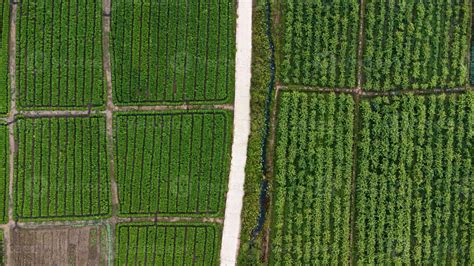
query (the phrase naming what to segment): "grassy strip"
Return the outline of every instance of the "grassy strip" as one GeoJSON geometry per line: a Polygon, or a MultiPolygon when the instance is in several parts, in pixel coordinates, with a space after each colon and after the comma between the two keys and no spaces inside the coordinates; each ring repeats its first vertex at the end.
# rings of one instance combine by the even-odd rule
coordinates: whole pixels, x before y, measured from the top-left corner
{"type": "Polygon", "coordinates": [[[265,1],[257,1],[254,7],[253,22],[253,37],[251,95],[251,131],[248,144],[246,168],[245,186],[244,188],[245,192],[243,204],[242,219],[242,227],[240,237],[240,246],[238,260],[238,265],[255,265],[259,263],[262,255],[262,235],[260,234],[251,247],[250,243],[252,230],[255,228],[258,218],[259,212],[259,204],[260,184],[263,178],[262,173],[261,157],[262,137],[264,126],[264,112],[265,102],[270,76],[269,64],[270,52],[268,45],[268,39],[266,33],[266,26],[265,1]]]}
{"type": "Polygon", "coordinates": [[[219,256],[221,233],[222,230],[220,225],[208,223],[127,223],[117,225],[116,234],[117,243],[115,265],[192,265],[196,264],[201,265],[219,265],[219,256]]]}

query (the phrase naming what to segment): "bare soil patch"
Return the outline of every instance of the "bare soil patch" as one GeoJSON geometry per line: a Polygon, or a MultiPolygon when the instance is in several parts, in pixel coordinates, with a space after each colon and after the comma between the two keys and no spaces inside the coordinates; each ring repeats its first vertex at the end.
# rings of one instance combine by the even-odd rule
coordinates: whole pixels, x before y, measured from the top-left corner
{"type": "Polygon", "coordinates": [[[12,257],[9,262],[13,265],[106,265],[108,260],[109,248],[107,232],[106,228],[102,226],[64,227],[56,227],[28,228],[16,228],[12,230],[11,240],[12,248],[12,257]]]}

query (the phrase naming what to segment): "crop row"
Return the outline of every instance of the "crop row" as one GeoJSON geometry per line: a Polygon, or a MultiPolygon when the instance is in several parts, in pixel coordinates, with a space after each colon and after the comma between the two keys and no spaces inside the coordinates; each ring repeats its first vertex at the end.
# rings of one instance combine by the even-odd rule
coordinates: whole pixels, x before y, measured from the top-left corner
{"type": "Polygon", "coordinates": [[[8,127],[4,124],[0,123],[0,223],[3,224],[8,221],[8,202],[9,172],[9,132],[8,127]]]}
{"type": "Polygon", "coordinates": [[[340,264],[348,261],[349,253],[349,222],[352,166],[353,122],[352,114],[354,109],[354,104],[351,96],[345,95],[340,96],[285,92],[281,94],[278,116],[275,165],[276,173],[274,184],[275,190],[274,217],[272,227],[271,264],[290,264],[317,265],[340,264]]]}
{"type": "Polygon", "coordinates": [[[282,45],[282,57],[281,78],[285,84],[297,84],[327,87],[356,87],[357,49],[358,45],[359,1],[355,0],[317,1],[308,1],[286,0],[284,4],[284,35],[282,45]]]}
{"type": "Polygon", "coordinates": [[[7,113],[9,104],[9,95],[8,74],[8,56],[9,52],[8,50],[9,28],[9,15],[10,11],[9,4],[9,0],[0,0],[0,113],[7,113]]]}
{"type": "Polygon", "coordinates": [[[19,119],[15,125],[17,151],[15,165],[15,189],[14,194],[16,219],[37,219],[85,217],[103,216],[109,214],[109,168],[107,156],[105,129],[105,121],[102,117],[82,118],[65,117],[64,118],[19,119]]]}
{"type": "Polygon", "coordinates": [[[222,111],[194,111],[192,112],[173,112],[154,114],[132,114],[120,113],[115,117],[116,173],[119,191],[120,213],[129,215],[176,214],[215,214],[223,212],[225,186],[229,169],[230,129],[231,121],[229,113],[222,111]]]}
{"type": "Polygon", "coordinates": [[[461,0],[453,1],[449,0],[437,1],[433,0],[416,2],[412,1],[406,2],[370,0],[366,4],[366,18],[364,64],[365,88],[372,90],[388,90],[393,88],[406,89],[410,88],[419,89],[442,87],[461,87],[467,84],[469,72],[466,57],[469,52],[469,26],[471,11],[471,0],[461,0]]]}
{"type": "Polygon", "coordinates": [[[114,96],[118,103],[185,102],[227,101],[233,88],[234,56],[235,51],[234,34],[234,22],[235,18],[234,1],[208,0],[210,1],[186,0],[180,0],[163,2],[150,0],[138,1],[119,0],[112,3],[112,22],[113,74],[114,96]]]}
{"type": "Polygon", "coordinates": [[[219,225],[204,223],[189,224],[165,223],[141,223],[137,224],[119,224],[117,230],[117,247],[115,265],[218,265],[219,261],[219,254],[221,231],[219,225]]]}
{"type": "Polygon", "coordinates": [[[18,7],[17,22],[17,68],[16,73],[18,102],[20,107],[68,107],[100,105],[104,102],[104,90],[102,64],[102,6],[100,0],[54,1],[45,1],[23,0],[18,7]]]}
{"type": "Polygon", "coordinates": [[[474,170],[472,159],[474,147],[474,94],[418,96],[381,97],[360,100],[359,122],[355,176],[355,183],[350,182],[353,175],[353,102],[351,96],[328,94],[321,95],[292,92],[283,92],[280,98],[276,142],[274,216],[272,221],[271,262],[287,264],[293,263],[310,264],[347,264],[351,260],[360,265],[411,264],[472,264],[472,178],[474,170]],[[355,201],[352,257],[350,257],[350,206],[351,183],[355,188],[355,201]]]}
{"type": "Polygon", "coordinates": [[[355,256],[360,264],[452,264],[469,265],[473,264],[472,251],[473,228],[472,223],[472,181],[474,169],[472,159],[474,148],[474,94],[455,96],[447,96],[380,98],[369,101],[363,101],[361,105],[361,129],[358,146],[358,169],[356,179],[356,197],[355,256]]]}

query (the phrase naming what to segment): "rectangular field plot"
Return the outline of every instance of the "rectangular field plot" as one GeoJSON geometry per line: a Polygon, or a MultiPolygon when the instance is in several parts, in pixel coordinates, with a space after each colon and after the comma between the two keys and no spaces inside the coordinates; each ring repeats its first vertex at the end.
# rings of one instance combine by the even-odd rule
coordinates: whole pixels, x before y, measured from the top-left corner
{"type": "Polygon", "coordinates": [[[8,193],[9,181],[9,133],[8,127],[0,121],[0,223],[4,224],[8,222],[8,205],[9,197],[8,193]]]}
{"type": "Polygon", "coordinates": [[[233,94],[234,86],[235,28],[235,10],[234,1],[211,0],[207,1],[195,0],[184,0],[164,1],[146,0],[140,1],[118,0],[112,3],[112,57],[114,100],[119,104],[185,103],[229,102],[233,94]]]}
{"type": "Polygon", "coordinates": [[[191,215],[218,215],[223,213],[225,188],[229,169],[230,152],[231,118],[229,112],[221,111],[191,111],[187,112],[172,112],[137,114],[130,114],[120,113],[114,117],[114,123],[116,146],[116,167],[115,172],[118,182],[120,206],[120,214],[147,216],[152,215],[178,215],[182,214],[191,215]]]}
{"type": "Polygon", "coordinates": [[[103,226],[93,226],[73,227],[57,226],[55,227],[43,227],[27,229],[21,228],[15,228],[12,232],[11,240],[12,258],[8,261],[13,265],[110,265],[109,251],[111,247],[109,243],[109,238],[107,228],[103,226]]]}
{"type": "Polygon", "coordinates": [[[8,60],[9,56],[8,46],[9,34],[9,15],[10,11],[9,0],[0,0],[0,113],[7,113],[9,104],[9,93],[8,74],[9,64],[8,60]]]}
{"type": "Polygon", "coordinates": [[[471,7],[470,0],[453,1],[449,0],[403,1],[377,0],[367,0],[365,16],[365,47],[363,56],[364,88],[373,91],[384,91],[398,89],[418,89],[463,87],[468,84],[468,74],[469,34],[471,7]]]}
{"type": "Polygon", "coordinates": [[[117,230],[117,234],[116,238],[118,242],[116,254],[116,265],[219,265],[219,256],[221,232],[221,227],[215,224],[205,223],[138,223],[136,224],[119,224],[117,230]]]}
{"type": "Polygon", "coordinates": [[[21,119],[17,121],[15,130],[17,147],[15,181],[15,217],[20,220],[39,219],[72,219],[91,218],[109,215],[109,168],[106,147],[106,138],[105,117],[68,118],[57,118],[21,119]]]}
{"type": "Polygon", "coordinates": [[[411,264],[415,265],[438,264],[449,264],[472,265],[472,241],[473,237],[472,216],[472,185],[474,169],[472,159],[474,147],[474,95],[413,96],[389,98],[378,98],[361,101],[361,129],[358,146],[358,172],[356,178],[355,249],[356,264],[367,265],[411,264]]]}
{"type": "Polygon", "coordinates": [[[17,30],[17,68],[16,73],[18,106],[23,108],[46,107],[66,108],[96,106],[102,105],[105,100],[102,65],[102,5],[100,0],[54,1],[45,1],[23,0],[18,6],[16,26],[17,30]]]}
{"type": "Polygon", "coordinates": [[[313,265],[344,264],[349,260],[350,206],[351,183],[353,159],[352,151],[353,143],[353,119],[354,103],[352,97],[347,95],[283,92],[281,96],[277,119],[275,171],[276,175],[274,180],[275,192],[271,247],[270,252],[270,264],[290,264],[313,265]]]}
{"type": "Polygon", "coordinates": [[[357,54],[359,25],[359,0],[314,1],[286,0],[283,4],[283,13],[281,29],[283,33],[282,48],[281,79],[286,84],[295,84],[325,87],[356,87],[357,54]]]}

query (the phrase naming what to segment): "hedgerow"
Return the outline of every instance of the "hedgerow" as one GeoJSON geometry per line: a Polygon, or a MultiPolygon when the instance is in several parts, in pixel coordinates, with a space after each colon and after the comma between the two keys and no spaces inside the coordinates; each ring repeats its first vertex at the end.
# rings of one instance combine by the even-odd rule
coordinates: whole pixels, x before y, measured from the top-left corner
{"type": "Polygon", "coordinates": [[[384,91],[396,89],[418,89],[463,87],[468,84],[468,80],[469,26],[471,11],[471,0],[454,1],[450,0],[405,1],[375,0],[367,0],[366,4],[364,36],[365,40],[363,62],[364,88],[373,91],[384,91]]]}
{"type": "Polygon", "coordinates": [[[118,183],[121,214],[142,216],[165,215],[223,215],[224,203],[224,195],[227,187],[226,182],[229,171],[231,116],[227,111],[213,111],[190,111],[145,113],[120,113],[115,116],[114,123],[116,146],[116,174],[118,183]]]}
{"type": "Polygon", "coordinates": [[[354,102],[350,95],[320,94],[289,92],[281,92],[276,133],[276,146],[273,211],[270,248],[270,264],[294,264],[311,265],[348,264],[350,247],[349,240],[350,227],[349,223],[352,168],[353,120],[354,102]]]}
{"type": "Polygon", "coordinates": [[[219,258],[221,231],[221,227],[216,224],[204,223],[133,223],[129,224],[118,224],[116,235],[117,241],[115,265],[219,265],[219,258]]]}
{"type": "Polygon", "coordinates": [[[104,91],[102,53],[102,0],[52,1],[44,1],[24,0],[18,5],[17,16],[16,80],[18,105],[23,108],[45,107],[54,108],[65,108],[99,106],[104,103],[104,91]]]}
{"type": "Polygon", "coordinates": [[[211,1],[191,0],[162,1],[148,0],[139,1],[119,0],[112,3],[112,42],[113,58],[112,62],[114,95],[115,101],[119,104],[135,103],[150,104],[159,102],[164,103],[229,102],[234,88],[235,28],[235,1],[209,0],[211,1]]]}
{"type": "Polygon", "coordinates": [[[357,264],[363,265],[406,264],[420,265],[429,264],[449,264],[472,265],[472,190],[474,138],[474,94],[463,95],[417,96],[407,96],[391,98],[378,98],[362,101],[360,106],[361,128],[359,134],[356,185],[356,208],[354,257],[357,264]]]}
{"type": "Polygon", "coordinates": [[[15,124],[15,139],[17,150],[15,161],[14,204],[15,220],[50,219],[73,219],[101,217],[109,215],[110,194],[109,189],[109,165],[107,159],[105,117],[91,117],[30,118],[20,118],[15,124]]]}

